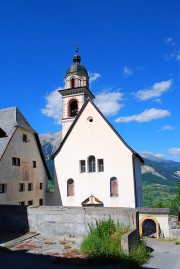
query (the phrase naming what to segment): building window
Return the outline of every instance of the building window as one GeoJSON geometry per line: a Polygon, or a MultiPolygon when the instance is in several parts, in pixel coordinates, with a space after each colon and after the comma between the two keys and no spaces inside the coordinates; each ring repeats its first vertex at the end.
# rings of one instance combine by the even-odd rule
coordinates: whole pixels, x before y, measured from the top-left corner
{"type": "Polygon", "coordinates": [[[86,169],[85,160],[81,160],[80,163],[80,171],[81,173],[85,173],[86,171],[86,169]]]}
{"type": "Polygon", "coordinates": [[[118,195],[118,181],[116,177],[112,177],[110,180],[110,196],[113,197],[117,197],[118,195]]]}
{"type": "Polygon", "coordinates": [[[7,191],[7,184],[0,184],[0,193],[6,193],[7,191]]]}
{"type": "Polygon", "coordinates": [[[12,165],[15,166],[20,166],[20,158],[12,157],[12,165]]]}
{"type": "Polygon", "coordinates": [[[78,104],[76,99],[74,99],[70,101],[69,104],[69,117],[75,117],[78,113],[78,104]]]}
{"type": "Polygon", "coordinates": [[[74,196],[74,180],[72,179],[68,179],[67,182],[67,196],[74,196]]]}
{"type": "Polygon", "coordinates": [[[19,205],[25,205],[25,204],[24,200],[23,202],[19,202],[19,205]]]}
{"type": "Polygon", "coordinates": [[[29,207],[31,205],[33,205],[33,201],[31,200],[29,201],[28,202],[29,207]]]}
{"type": "Polygon", "coordinates": [[[94,156],[90,156],[88,159],[88,166],[89,172],[95,172],[96,170],[95,157],[94,156]]]}
{"type": "Polygon", "coordinates": [[[21,192],[25,191],[25,184],[23,183],[19,183],[19,192],[21,192]]]}
{"type": "Polygon", "coordinates": [[[33,161],[33,168],[36,168],[36,161],[33,161]]]}
{"type": "Polygon", "coordinates": [[[28,183],[28,191],[32,191],[33,189],[33,184],[32,183],[28,183]]]}
{"type": "Polygon", "coordinates": [[[30,141],[25,133],[24,135],[23,133],[23,142],[25,142],[26,143],[30,141]]]}
{"type": "Polygon", "coordinates": [[[42,206],[43,204],[43,199],[39,199],[39,205],[42,206]]]}
{"type": "Polygon", "coordinates": [[[104,170],[104,160],[102,159],[98,159],[98,172],[103,172],[104,170]]]}
{"type": "Polygon", "coordinates": [[[40,183],[40,190],[44,189],[43,188],[43,183],[40,183]]]}
{"type": "Polygon", "coordinates": [[[70,88],[75,88],[75,79],[73,77],[70,81],[70,88]]]}

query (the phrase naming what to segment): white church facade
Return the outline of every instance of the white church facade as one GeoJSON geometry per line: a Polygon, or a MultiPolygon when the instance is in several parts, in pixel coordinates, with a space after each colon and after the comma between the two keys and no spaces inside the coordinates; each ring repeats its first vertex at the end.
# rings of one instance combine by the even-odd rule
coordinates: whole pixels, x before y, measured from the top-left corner
{"type": "Polygon", "coordinates": [[[141,167],[143,160],[140,155],[133,150],[122,138],[99,110],[93,102],[94,96],[89,89],[89,77],[86,69],[81,63],[81,58],[76,50],[73,60],[73,64],[69,68],[65,77],[65,89],[59,91],[62,96],[63,111],[62,112],[62,133],[63,139],[58,149],[54,152],[53,156],[55,167],[55,181],[54,204],[66,206],[94,206],[117,207],[142,207],[142,194],[141,167]]]}

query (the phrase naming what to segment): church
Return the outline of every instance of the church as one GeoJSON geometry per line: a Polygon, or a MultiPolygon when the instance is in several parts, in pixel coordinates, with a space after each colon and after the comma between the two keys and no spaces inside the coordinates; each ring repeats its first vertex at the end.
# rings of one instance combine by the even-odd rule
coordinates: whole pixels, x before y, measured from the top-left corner
{"type": "Polygon", "coordinates": [[[142,157],[131,148],[109,122],[93,102],[95,97],[89,88],[89,78],[87,70],[81,63],[81,58],[77,49],[72,63],[66,73],[65,78],[65,88],[59,91],[62,97],[62,141],[60,145],[52,155],[52,159],[54,159],[55,170],[54,187],[54,205],[70,206],[129,207],[131,208],[142,207],[143,203],[142,198],[141,165],[144,163],[142,157]]]}

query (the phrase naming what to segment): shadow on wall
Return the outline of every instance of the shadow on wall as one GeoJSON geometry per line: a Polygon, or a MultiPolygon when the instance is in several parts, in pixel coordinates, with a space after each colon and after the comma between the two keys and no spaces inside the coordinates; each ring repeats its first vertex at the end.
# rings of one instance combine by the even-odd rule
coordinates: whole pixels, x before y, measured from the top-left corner
{"type": "Polygon", "coordinates": [[[12,205],[0,205],[0,231],[23,233],[25,233],[29,231],[29,227],[27,210],[27,206],[21,205],[22,206],[12,205]]]}

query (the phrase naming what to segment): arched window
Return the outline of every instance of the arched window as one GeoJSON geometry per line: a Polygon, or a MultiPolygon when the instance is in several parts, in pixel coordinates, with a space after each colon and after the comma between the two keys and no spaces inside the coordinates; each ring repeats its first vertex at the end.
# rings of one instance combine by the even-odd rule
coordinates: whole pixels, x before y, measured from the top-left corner
{"type": "Polygon", "coordinates": [[[77,100],[74,99],[70,101],[69,106],[69,116],[71,117],[75,117],[78,113],[78,105],[77,100]]]}
{"type": "Polygon", "coordinates": [[[118,196],[118,181],[116,177],[112,177],[110,180],[110,195],[111,197],[115,197],[118,196]]]}
{"type": "Polygon", "coordinates": [[[67,182],[67,196],[74,196],[74,180],[72,179],[68,179],[67,182]]]}
{"type": "Polygon", "coordinates": [[[75,88],[75,79],[73,77],[70,81],[70,88],[75,88]]]}
{"type": "Polygon", "coordinates": [[[96,167],[95,158],[94,156],[90,156],[88,159],[88,168],[89,172],[95,172],[96,171],[96,167]]]}

